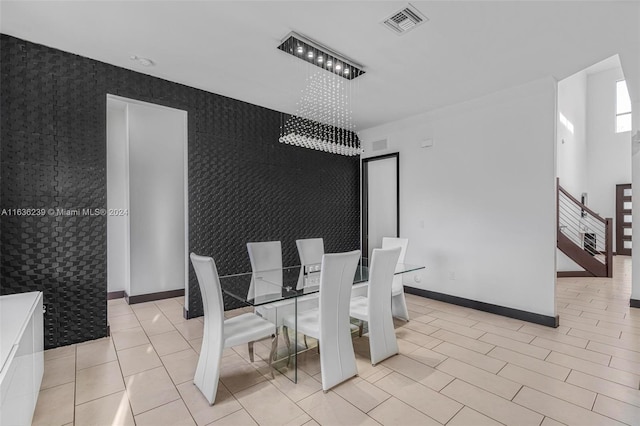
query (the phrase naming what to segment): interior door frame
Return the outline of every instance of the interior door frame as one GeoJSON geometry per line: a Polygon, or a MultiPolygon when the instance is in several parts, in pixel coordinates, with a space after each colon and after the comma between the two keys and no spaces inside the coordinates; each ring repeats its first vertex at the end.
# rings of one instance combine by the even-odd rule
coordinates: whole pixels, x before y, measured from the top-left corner
{"type": "MultiPolygon", "coordinates": [[[[106,103],[110,100],[125,103],[127,110],[127,118],[126,153],[125,161],[126,165],[126,198],[127,210],[130,211],[129,201],[130,201],[129,189],[130,175],[129,157],[128,112],[128,105],[136,105],[164,110],[169,110],[178,112],[182,114],[184,122],[183,143],[183,168],[184,190],[183,196],[184,210],[184,245],[185,249],[184,258],[184,310],[188,312],[189,290],[189,268],[190,264],[189,251],[189,195],[188,191],[189,187],[188,152],[189,147],[188,130],[188,118],[189,112],[185,109],[176,108],[154,103],[107,93],[106,96],[106,103]]],[[[127,248],[126,265],[125,265],[128,281],[130,279],[131,270],[130,265],[130,242],[131,238],[130,225],[130,216],[127,215],[127,233],[126,240],[127,248]]],[[[125,287],[124,294],[131,296],[130,280],[125,287]]]]}
{"type": "Polygon", "coordinates": [[[396,159],[396,192],[397,198],[396,203],[397,225],[395,238],[400,236],[400,167],[399,152],[397,152],[378,156],[365,158],[362,161],[362,237],[361,246],[362,256],[366,257],[369,251],[368,246],[368,166],[370,162],[392,158],[396,159]]]}
{"type": "Polygon", "coordinates": [[[633,237],[624,235],[624,228],[628,228],[633,226],[633,224],[627,224],[624,220],[625,215],[631,214],[632,210],[624,210],[624,201],[632,201],[632,196],[624,196],[624,189],[632,189],[632,184],[617,184],[616,189],[616,255],[623,255],[632,256],[632,249],[626,249],[624,246],[624,241],[631,241],[633,237]]]}

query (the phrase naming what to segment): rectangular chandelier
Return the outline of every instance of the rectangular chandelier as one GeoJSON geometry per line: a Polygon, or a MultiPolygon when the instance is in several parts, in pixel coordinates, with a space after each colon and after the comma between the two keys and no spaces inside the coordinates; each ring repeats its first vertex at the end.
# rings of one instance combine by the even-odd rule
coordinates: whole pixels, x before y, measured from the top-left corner
{"type": "Polygon", "coordinates": [[[322,45],[294,32],[290,32],[277,48],[283,51],[309,63],[340,76],[346,79],[351,80],[365,73],[362,66],[322,45]]]}

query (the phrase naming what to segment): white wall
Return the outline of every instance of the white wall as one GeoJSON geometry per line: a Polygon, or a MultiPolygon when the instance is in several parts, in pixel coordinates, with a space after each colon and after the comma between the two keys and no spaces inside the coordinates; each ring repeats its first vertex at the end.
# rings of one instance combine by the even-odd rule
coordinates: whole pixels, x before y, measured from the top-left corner
{"type": "Polygon", "coordinates": [[[579,199],[581,194],[587,191],[587,138],[586,134],[587,106],[587,75],[585,70],[558,82],[558,114],[564,116],[568,121],[567,125],[558,121],[557,130],[557,176],[560,180],[560,184],[575,197],[579,199]]]}
{"type": "Polygon", "coordinates": [[[556,83],[551,79],[543,79],[494,94],[481,99],[361,131],[366,157],[400,151],[401,210],[400,214],[401,236],[410,239],[406,262],[427,265],[419,284],[410,273],[405,279],[406,285],[550,316],[554,315],[556,223],[555,190],[555,147],[556,83]],[[372,152],[370,142],[388,138],[389,149],[372,152]],[[435,144],[433,148],[420,148],[420,140],[433,137],[435,144]]]}
{"type": "MultiPolygon", "coordinates": [[[[567,121],[563,123],[559,118],[557,126],[557,142],[556,146],[557,154],[557,176],[562,186],[579,200],[582,193],[587,191],[588,180],[587,175],[587,147],[586,126],[587,94],[587,75],[585,71],[581,71],[557,83],[558,85],[558,117],[562,116],[567,121]]],[[[584,269],[563,253],[556,248],[556,262],[558,271],[583,271],[584,269]]]]}
{"type": "MultiPolygon", "coordinates": [[[[631,299],[640,300],[640,255],[638,255],[638,246],[635,242],[640,241],[640,226],[632,226],[632,241],[636,244],[634,253],[632,246],[632,290],[631,299]]],[[[635,197],[636,188],[640,188],[640,141],[633,143],[632,153],[633,151],[632,164],[633,174],[632,189],[635,197]]],[[[631,94],[632,98],[633,124],[632,129],[632,134],[635,135],[640,131],[640,99],[634,102],[633,94],[631,94]]],[[[636,208],[632,210],[632,223],[636,224],[640,223],[640,208],[636,208]]]]}
{"type": "MultiPolygon", "coordinates": [[[[107,104],[107,209],[128,209],[128,181],[126,103],[108,99],[107,104]]],[[[107,215],[107,286],[108,292],[123,291],[129,292],[129,279],[128,258],[129,254],[128,231],[128,216],[107,215]]]]}
{"type": "Polygon", "coordinates": [[[587,136],[588,202],[589,207],[603,217],[614,219],[613,247],[615,251],[615,192],[616,184],[630,183],[632,179],[631,144],[630,132],[615,134],[616,82],[625,78],[621,68],[614,68],[598,73],[589,75],[587,81],[587,136]]]}
{"type": "Polygon", "coordinates": [[[160,292],[185,288],[185,167],[184,156],[186,128],[186,112],[178,110],[136,103],[128,105],[129,147],[129,168],[130,214],[131,280],[130,296],[160,292]]]}
{"type": "Polygon", "coordinates": [[[373,248],[382,247],[382,238],[390,236],[396,236],[398,223],[396,203],[389,201],[397,199],[397,162],[395,156],[376,161],[372,161],[368,163],[368,172],[367,181],[370,189],[367,200],[368,204],[368,253],[365,254],[371,261],[373,248]]]}

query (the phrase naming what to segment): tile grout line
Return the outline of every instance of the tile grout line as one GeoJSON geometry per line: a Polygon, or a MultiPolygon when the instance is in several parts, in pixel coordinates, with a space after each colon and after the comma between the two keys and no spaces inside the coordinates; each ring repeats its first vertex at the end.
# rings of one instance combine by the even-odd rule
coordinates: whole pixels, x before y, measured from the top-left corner
{"type": "MultiPolygon", "coordinates": [[[[443,390],[450,384],[455,380],[458,380],[465,383],[469,385],[480,389],[486,392],[503,399],[506,401],[512,402],[515,397],[525,385],[516,382],[503,376],[497,376],[497,373],[496,376],[505,380],[511,381],[521,386],[511,399],[508,399],[503,396],[496,393],[490,390],[489,390],[458,377],[456,377],[438,392],[439,393],[451,399],[454,399],[442,393],[442,389],[443,390]]],[[[458,402],[460,401],[454,400],[458,402]]],[[[465,404],[462,405],[466,406],[465,404]]]]}
{"type": "Polygon", "coordinates": [[[129,395],[127,384],[122,373],[122,369],[120,365],[120,361],[119,357],[118,352],[115,347],[115,342],[111,338],[111,343],[116,356],[116,360],[118,363],[118,367],[120,371],[123,384],[124,388],[124,394],[126,395],[129,408],[132,417],[134,421],[134,425],[136,423],[133,409],[129,395]]]}
{"type": "MultiPolygon", "coordinates": [[[[603,394],[597,391],[591,390],[593,389],[586,388],[580,385],[571,383],[569,382],[565,382],[567,383],[580,388],[609,398],[635,407],[640,408],[640,404],[638,405],[627,402],[610,395],[603,394]]],[[[592,378],[610,383],[614,385],[620,386],[624,388],[628,388],[634,391],[634,388],[630,387],[624,385],[609,381],[609,380],[594,376],[588,373],[581,372],[577,370],[571,370],[571,372],[575,371],[578,373],[583,374],[592,378]]],[[[569,374],[567,378],[571,375],[569,374]]]]}
{"type": "Polygon", "coordinates": [[[94,402],[106,397],[111,396],[118,393],[119,392],[125,392],[126,394],[126,388],[124,391],[122,390],[111,392],[100,397],[88,400],[80,404],[76,405],[76,407],[79,406],[84,405],[89,403],[94,402]]]}
{"type": "MultiPolygon", "coordinates": [[[[375,387],[386,393],[387,393],[388,397],[385,398],[385,399],[378,403],[373,407],[364,413],[365,414],[370,417],[369,414],[371,412],[394,396],[381,389],[377,387],[375,387]]],[[[375,386],[375,384],[367,381],[367,383],[371,384],[371,385],[375,386]]]]}
{"type": "MultiPolygon", "coordinates": [[[[584,374],[588,374],[594,377],[600,378],[609,382],[634,389],[634,387],[626,385],[625,384],[603,378],[578,369],[567,367],[561,364],[558,364],[552,361],[546,361],[558,366],[568,368],[572,371],[577,371],[584,374]]],[[[625,374],[630,374],[636,376],[640,376],[640,375],[611,367],[605,366],[588,360],[584,360],[580,358],[556,352],[557,353],[564,356],[567,356],[578,359],[581,361],[588,362],[595,364],[600,367],[611,368],[625,374]]],[[[548,355],[550,356],[554,351],[553,351],[548,355]]]]}
{"type": "MultiPolygon", "coordinates": [[[[176,387],[174,382],[174,387],[176,388],[176,392],[178,392],[178,397],[179,395],[180,399],[186,408],[195,424],[197,425],[198,423],[193,415],[193,413],[189,407],[189,405],[185,402],[183,398],[177,385],[176,387]]],[[[153,351],[155,352],[157,357],[160,359],[160,363],[164,366],[164,363],[161,358],[151,340],[151,336],[148,335],[146,331],[143,326],[143,331],[144,329],[146,336],[147,334],[147,339],[149,339],[149,344],[153,347],[153,351]]],[[[171,333],[174,331],[178,331],[178,333],[184,340],[184,336],[182,336],[178,330],[174,328],[174,330],[168,331],[164,333],[155,334],[154,336],[157,336],[163,334],[171,333]]],[[[175,325],[164,315],[164,312],[159,306],[154,303],[154,307],[155,306],[159,309],[162,314],[171,324],[171,325],[175,325]]],[[[239,409],[231,413],[226,415],[230,415],[239,411],[241,409],[239,409]]],[[[229,393],[235,400],[235,396],[230,392],[229,393]]],[[[185,340],[190,347],[189,341],[185,339],[185,340]]],[[[177,353],[181,351],[175,351],[177,352],[171,352],[173,353],[177,353]]],[[[223,416],[219,418],[221,419],[227,416],[223,416]]],[[[215,419],[214,422],[218,420],[220,419],[215,419]]],[[[171,353],[169,354],[164,354],[167,355],[171,355],[171,353]]],[[[170,381],[173,383],[173,380],[170,381]]],[[[167,371],[167,375],[169,374],[167,371]]],[[[168,377],[171,378],[171,376],[168,377]]],[[[183,382],[186,383],[188,382],[183,382]]],[[[220,385],[219,383],[218,386],[220,385]]]]}
{"type": "MultiPolygon", "coordinates": [[[[506,401],[527,409],[529,409],[514,402],[492,392],[457,377],[453,377],[455,378],[444,387],[442,389],[439,393],[447,387],[456,380],[458,380],[469,385],[480,389],[486,392],[501,398],[506,401]]],[[[503,424],[504,423],[486,413],[484,413],[474,409],[473,407],[467,405],[462,402],[450,397],[449,398],[457,402],[463,406],[478,412],[483,415],[493,420],[498,423],[503,424]]],[[[525,385],[521,385],[521,386],[512,399],[514,399],[520,391],[525,385]]],[[[446,394],[441,394],[443,395],[448,397],[446,394]]]]}
{"type": "MultiPolygon", "coordinates": [[[[147,332],[145,328],[141,326],[144,333],[147,338],[148,342],[147,344],[151,346],[154,352],[160,361],[161,365],[151,369],[143,370],[143,372],[162,367],[169,378],[173,387],[176,392],[178,396],[175,400],[169,401],[145,411],[139,413],[135,415],[133,413],[133,407],[131,407],[131,411],[135,421],[135,416],[140,415],[163,406],[174,402],[178,400],[182,401],[183,404],[187,410],[192,421],[197,424],[187,405],[182,398],[182,396],[177,388],[176,384],[166,368],[166,367],[161,357],[158,355],[156,350],[151,341],[150,337],[147,332]]],[[[168,321],[162,310],[158,307],[154,300],[153,306],[160,311],[160,315],[164,317],[168,321]]],[[[139,373],[136,373],[126,377],[130,377],[139,373]]],[[[129,400],[130,406],[132,402],[129,400]]],[[[142,344],[137,346],[143,346],[142,344]]],[[[126,388],[126,381],[125,386],[126,388]]]]}
{"type": "MultiPolygon", "coordinates": [[[[449,424],[466,406],[467,408],[467,405],[460,403],[460,404],[462,407],[455,412],[444,424],[445,425],[449,424]]],[[[471,409],[470,406],[469,408],[471,409]]]]}
{"type": "MultiPolygon", "coordinates": [[[[556,419],[545,414],[523,405],[517,402],[513,401],[513,403],[519,406],[538,414],[543,416],[541,423],[542,425],[542,423],[546,417],[550,418],[550,419],[562,424],[565,424],[556,419]]],[[[517,396],[522,390],[526,388],[530,390],[542,393],[546,395],[551,396],[551,395],[545,393],[529,387],[523,385],[516,395],[515,395],[513,399],[515,399],[517,396]]],[[[553,397],[560,400],[561,401],[579,408],[585,409],[585,408],[561,399],[559,398],[553,397]]]]}
{"type": "MultiPolygon", "coordinates": [[[[566,399],[550,394],[546,391],[534,388],[521,384],[521,387],[511,400],[513,403],[513,400],[524,386],[530,389],[544,394],[557,400],[570,404],[574,406],[592,411],[589,409],[566,399]]],[[[573,386],[592,393],[596,395],[596,397],[600,394],[595,391],[588,389],[583,388],[577,385],[572,384],[565,381],[558,381],[573,386]]],[[[558,379],[549,378],[556,381],[558,379]]],[[[595,397],[592,406],[593,406],[595,402],[595,397]]],[[[506,377],[500,376],[506,379],[506,377]]],[[[512,379],[507,379],[510,380],[512,379]]]]}
{"type": "MultiPolygon", "coordinates": [[[[125,388],[125,394],[127,395],[127,399],[129,403],[129,407],[135,424],[135,417],[142,414],[155,409],[176,401],[179,399],[182,400],[182,397],[178,390],[176,386],[161,360],[152,344],[148,334],[146,330],[140,325],[139,325],[146,337],[149,343],[145,343],[123,349],[121,350],[127,350],[147,345],[151,345],[154,351],[160,360],[161,361],[161,365],[164,369],[166,374],[171,380],[171,382],[175,389],[179,397],[179,398],[149,409],[139,413],[135,415],[133,409],[126,384],[125,376],[123,375],[118,352],[119,352],[115,347],[115,342],[113,342],[114,349],[118,363],[125,388]]],[[[159,366],[152,368],[135,373],[126,377],[130,377],[136,374],[155,369],[161,367],[159,366]]],[[[134,311],[132,310],[137,319],[138,323],[141,323],[134,311]]],[[[189,413],[195,423],[195,421],[189,411],[189,413]]],[[[154,302],[153,306],[157,307],[154,302]]]]}

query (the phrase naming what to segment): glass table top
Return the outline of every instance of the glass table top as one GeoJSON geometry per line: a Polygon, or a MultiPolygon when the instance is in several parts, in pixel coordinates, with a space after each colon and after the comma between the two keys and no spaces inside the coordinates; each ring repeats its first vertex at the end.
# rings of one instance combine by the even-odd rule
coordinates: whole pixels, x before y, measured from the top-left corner
{"type": "MultiPolygon", "coordinates": [[[[286,267],[279,269],[244,273],[224,276],[220,276],[220,281],[222,292],[253,307],[284,300],[297,298],[306,295],[319,292],[320,276],[320,264],[315,265],[299,266],[286,267]]],[[[368,282],[369,274],[369,268],[364,261],[358,264],[354,277],[353,284],[368,282]]],[[[424,266],[398,263],[394,275],[416,271],[425,268],[424,266]]]]}

